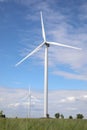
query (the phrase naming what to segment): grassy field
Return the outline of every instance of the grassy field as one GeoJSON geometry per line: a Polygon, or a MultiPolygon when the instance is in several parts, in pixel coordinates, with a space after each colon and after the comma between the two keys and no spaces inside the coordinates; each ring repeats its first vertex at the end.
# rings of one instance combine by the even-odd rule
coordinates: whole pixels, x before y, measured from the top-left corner
{"type": "Polygon", "coordinates": [[[0,130],[87,130],[87,120],[81,119],[83,120],[79,119],[0,119],[0,130]]]}

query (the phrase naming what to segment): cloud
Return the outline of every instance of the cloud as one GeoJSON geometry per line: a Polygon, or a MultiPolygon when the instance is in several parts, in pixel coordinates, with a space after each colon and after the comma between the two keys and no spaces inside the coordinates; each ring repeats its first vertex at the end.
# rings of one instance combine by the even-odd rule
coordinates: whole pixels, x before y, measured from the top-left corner
{"type": "Polygon", "coordinates": [[[21,104],[19,103],[15,103],[13,104],[9,104],[8,107],[10,108],[17,107],[21,104]]]}
{"type": "Polygon", "coordinates": [[[3,110],[6,115],[10,117],[14,117],[15,116],[16,118],[18,112],[19,117],[23,116],[21,117],[23,117],[27,116],[25,115],[27,114],[22,112],[24,111],[28,112],[28,107],[30,107],[30,104],[32,109],[32,113],[33,115],[33,110],[34,112],[37,107],[41,107],[42,105],[42,101],[41,103],[42,99],[42,96],[39,97],[38,94],[38,92],[31,93],[31,105],[29,102],[30,98],[28,96],[28,90],[26,89],[22,89],[10,88],[0,87],[0,97],[1,95],[0,102],[0,110],[3,110]],[[10,110],[11,108],[11,112],[10,110]]]}
{"type": "Polygon", "coordinates": [[[84,1],[79,8],[80,13],[79,17],[81,21],[87,20],[87,14],[86,16],[87,8],[87,2],[84,3],[84,1]]]}
{"type": "Polygon", "coordinates": [[[0,102],[3,102],[3,98],[0,98],[0,102]]]}
{"type": "Polygon", "coordinates": [[[84,95],[83,98],[86,99],[87,99],[87,95],[84,95]]]}
{"type": "Polygon", "coordinates": [[[67,97],[67,100],[72,102],[75,101],[75,97],[67,97]]]}
{"type": "Polygon", "coordinates": [[[72,96],[73,97],[66,97],[65,99],[63,98],[58,102],[60,103],[68,103],[66,102],[71,103],[77,101],[77,98],[72,96]]]}
{"type": "Polygon", "coordinates": [[[0,2],[4,2],[6,0],[0,0],[0,2]]]}
{"type": "Polygon", "coordinates": [[[68,72],[60,71],[54,71],[53,74],[65,77],[65,78],[78,80],[86,80],[87,82],[87,75],[83,75],[79,74],[81,75],[77,74],[73,74],[68,72]]]}
{"type": "Polygon", "coordinates": [[[70,107],[66,109],[72,111],[70,110],[74,111],[78,109],[74,107],[70,107]]]}
{"type": "MultiPolygon", "coordinates": [[[[56,90],[50,91],[49,89],[49,102],[48,100],[49,106],[49,112],[50,116],[55,116],[53,115],[57,112],[63,113],[65,117],[69,117],[67,116],[72,115],[75,117],[75,115],[79,112],[83,114],[84,114],[85,118],[86,118],[87,99],[87,91],[73,90],[56,90]]],[[[0,87],[0,94],[1,98],[0,103],[0,110],[3,110],[7,117],[17,117],[15,116],[22,117],[26,117],[28,112],[29,106],[30,105],[27,98],[26,99],[27,94],[27,90],[26,89],[10,88],[0,87]]],[[[31,96],[32,94],[31,103],[31,116],[34,117],[42,117],[43,115],[43,103],[44,105],[43,98],[43,92],[38,91],[32,91],[31,96]]]]}
{"type": "Polygon", "coordinates": [[[87,97],[87,93],[86,91],[82,91],[78,90],[79,91],[75,90],[55,90],[57,91],[53,91],[49,92],[49,106],[51,106],[51,108],[49,107],[50,109],[49,110],[53,115],[56,111],[57,112],[63,113],[65,117],[69,117],[67,116],[71,115],[75,117],[76,117],[76,114],[79,113],[79,112],[84,114],[86,118],[86,105],[87,99],[85,100],[84,96],[86,95],[87,97]],[[54,105],[51,105],[52,104],[54,105]]]}

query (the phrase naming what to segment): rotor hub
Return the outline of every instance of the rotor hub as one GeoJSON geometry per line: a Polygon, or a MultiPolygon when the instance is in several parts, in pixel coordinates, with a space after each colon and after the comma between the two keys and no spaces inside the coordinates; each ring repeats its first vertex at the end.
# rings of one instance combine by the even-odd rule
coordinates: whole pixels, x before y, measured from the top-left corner
{"type": "Polygon", "coordinates": [[[44,44],[48,47],[49,47],[51,46],[47,43],[44,44]]]}

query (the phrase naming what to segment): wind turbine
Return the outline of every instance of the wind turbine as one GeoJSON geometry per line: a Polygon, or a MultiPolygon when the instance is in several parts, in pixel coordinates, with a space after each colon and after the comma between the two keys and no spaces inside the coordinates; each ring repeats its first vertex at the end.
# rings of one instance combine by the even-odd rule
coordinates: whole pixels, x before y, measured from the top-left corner
{"type": "MultiPolygon", "coordinates": [[[[33,96],[31,92],[31,88],[29,86],[28,91],[22,99],[21,101],[23,101],[18,105],[22,105],[27,107],[27,118],[30,118],[31,116],[31,106],[37,102],[41,101],[35,96],[33,96]]],[[[18,104],[17,102],[16,104],[18,104]]]]}
{"type": "Polygon", "coordinates": [[[29,87],[28,94],[28,119],[31,115],[30,116],[31,113],[31,91],[29,87]]]}
{"type": "Polygon", "coordinates": [[[38,46],[36,47],[38,48],[36,48],[30,53],[20,61],[16,64],[16,66],[20,65],[20,64],[35,53],[40,50],[41,47],[45,46],[45,56],[44,71],[44,117],[47,117],[48,111],[48,49],[50,45],[54,45],[64,47],[75,49],[80,50],[82,49],[74,46],[71,46],[59,43],[54,42],[50,42],[46,40],[46,36],[44,26],[42,12],[40,12],[41,18],[42,33],[43,38],[43,42],[38,46]]]}

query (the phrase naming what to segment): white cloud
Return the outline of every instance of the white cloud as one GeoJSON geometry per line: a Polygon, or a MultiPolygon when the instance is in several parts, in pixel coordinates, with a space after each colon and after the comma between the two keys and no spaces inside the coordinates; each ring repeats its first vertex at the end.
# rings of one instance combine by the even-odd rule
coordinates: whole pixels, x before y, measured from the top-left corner
{"type": "Polygon", "coordinates": [[[84,3],[84,1],[82,5],[81,3],[81,6],[79,8],[80,13],[79,17],[81,21],[86,20],[87,20],[87,2],[84,3]]]}
{"type": "Polygon", "coordinates": [[[68,73],[70,72],[58,71],[59,70],[55,71],[54,70],[53,74],[65,77],[66,78],[71,79],[82,80],[86,80],[87,82],[87,75],[76,74],[68,73]]]}
{"type": "Polygon", "coordinates": [[[87,95],[82,96],[86,99],[87,99],[87,95]]]}
{"type": "MultiPolygon", "coordinates": [[[[49,91],[49,102],[48,100],[49,106],[49,112],[50,116],[54,116],[55,113],[58,112],[62,113],[66,117],[70,116],[68,115],[73,115],[75,118],[75,116],[78,112],[82,113],[86,117],[87,99],[87,91],[73,90],[56,90],[54,91],[49,91]]],[[[1,99],[0,102],[0,110],[3,110],[6,115],[11,117],[15,117],[17,116],[22,117],[26,117],[26,116],[28,112],[28,105],[30,105],[27,99],[25,98],[27,94],[26,91],[28,90],[24,89],[20,89],[4,88],[0,87],[0,95],[3,100],[3,103],[1,99]]],[[[43,93],[39,91],[40,92],[34,91],[32,91],[31,108],[31,116],[34,117],[42,117],[43,115],[43,93]],[[36,98],[33,98],[34,97],[36,98]]]]}
{"type": "Polygon", "coordinates": [[[66,109],[72,111],[74,111],[78,109],[74,107],[70,107],[66,109]]]}
{"type": "Polygon", "coordinates": [[[0,98],[0,102],[3,102],[3,98],[0,98]]]}
{"type": "Polygon", "coordinates": [[[17,107],[21,104],[19,103],[12,103],[14,104],[9,104],[8,107],[10,108],[17,107]]]}
{"type": "Polygon", "coordinates": [[[67,100],[72,102],[75,101],[75,97],[67,97],[67,100]]]}
{"type": "Polygon", "coordinates": [[[55,90],[57,91],[49,92],[49,106],[51,106],[51,109],[50,107],[48,108],[52,110],[49,111],[53,114],[56,112],[58,112],[63,113],[66,117],[70,115],[74,115],[72,116],[76,117],[76,114],[80,112],[81,113],[83,113],[86,117],[87,112],[86,114],[86,107],[87,107],[86,105],[87,99],[85,100],[84,96],[87,95],[87,91],[77,90],[70,90],[72,91],[68,90],[55,90]],[[54,105],[51,105],[52,104],[54,105]]]}
{"type": "Polygon", "coordinates": [[[0,0],[0,2],[4,2],[6,0],[0,0]]]}
{"type": "MultiPolygon", "coordinates": [[[[1,98],[0,103],[0,110],[1,110],[5,111],[3,112],[6,113],[7,116],[12,116],[10,117],[15,116],[16,118],[17,114],[17,112],[20,117],[22,116],[25,117],[28,110],[27,110],[30,105],[29,101],[30,99],[28,97],[28,93],[27,91],[29,90],[23,89],[16,89],[0,87],[0,96],[1,96],[0,100],[1,98]],[[27,112],[22,114],[23,111],[25,111],[27,112]],[[9,110],[10,108],[11,110],[11,111],[9,110]],[[21,111],[20,109],[21,107],[21,111]]],[[[36,108],[38,109],[40,109],[36,107],[41,107],[42,105],[42,101],[41,103],[42,97],[40,96],[39,98],[38,93],[39,92],[35,92],[33,93],[35,94],[31,93],[31,101],[32,113],[33,115],[33,110],[34,112],[36,108]]]]}

